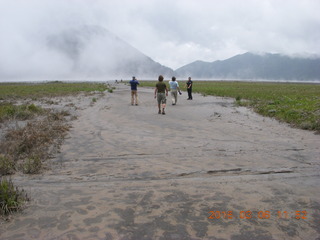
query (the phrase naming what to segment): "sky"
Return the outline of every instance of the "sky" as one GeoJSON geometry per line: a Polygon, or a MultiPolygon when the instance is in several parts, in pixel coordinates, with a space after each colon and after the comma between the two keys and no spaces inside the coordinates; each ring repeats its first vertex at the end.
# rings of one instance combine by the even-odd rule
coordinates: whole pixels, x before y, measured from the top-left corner
{"type": "Polygon", "coordinates": [[[40,75],[52,71],[67,71],[70,63],[64,62],[63,58],[46,47],[45,40],[49,36],[69,28],[87,25],[101,26],[157,62],[174,70],[185,65],[197,60],[210,62],[218,60],[223,60],[246,52],[261,53],[265,52],[307,57],[314,56],[320,56],[320,0],[0,0],[0,75],[8,77],[17,73],[26,74],[32,70],[40,75]],[[50,59],[52,64],[44,64],[44,59],[50,59]]]}

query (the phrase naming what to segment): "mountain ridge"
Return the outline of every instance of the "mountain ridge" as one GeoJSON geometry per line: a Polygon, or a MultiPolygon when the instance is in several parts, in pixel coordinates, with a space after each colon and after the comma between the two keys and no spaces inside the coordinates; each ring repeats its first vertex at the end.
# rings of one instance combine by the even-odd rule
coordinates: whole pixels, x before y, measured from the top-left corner
{"type": "Polygon", "coordinates": [[[13,79],[23,80],[27,79],[36,80],[97,80],[130,79],[134,76],[141,80],[157,79],[160,73],[168,80],[173,76],[181,79],[185,79],[190,76],[195,79],[234,80],[296,80],[301,81],[320,80],[320,57],[307,58],[297,57],[291,57],[279,54],[266,53],[262,55],[248,52],[243,54],[236,55],[228,59],[209,62],[198,60],[174,70],[157,62],[103,27],[98,25],[81,25],[81,26],[65,28],[61,30],[51,32],[38,39],[36,43],[26,49],[0,67],[0,79],[8,80],[13,79]]]}
{"type": "Polygon", "coordinates": [[[174,71],[178,78],[192,76],[193,78],[208,79],[219,79],[224,80],[228,79],[251,80],[302,80],[300,81],[309,80],[320,80],[320,58],[313,58],[291,57],[285,55],[268,53],[261,55],[248,52],[247,53],[236,55],[225,60],[218,60],[213,62],[195,61],[179,68],[174,71]]]}
{"type": "Polygon", "coordinates": [[[109,78],[131,78],[131,76],[139,76],[156,78],[156,73],[161,72],[162,74],[172,76],[174,71],[170,68],[160,64],[138,50],[103,27],[92,25],[86,25],[81,27],[68,29],[47,37],[47,47],[53,51],[58,52],[64,56],[71,65],[70,70],[66,75],[72,75],[78,77],[84,77],[98,78],[102,76],[105,76],[109,78]]]}

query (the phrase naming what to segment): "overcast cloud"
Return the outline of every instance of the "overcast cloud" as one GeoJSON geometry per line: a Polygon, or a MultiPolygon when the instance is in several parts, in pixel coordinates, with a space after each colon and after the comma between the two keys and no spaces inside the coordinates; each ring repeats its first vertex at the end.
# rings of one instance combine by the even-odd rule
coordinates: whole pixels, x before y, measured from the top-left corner
{"type": "Polygon", "coordinates": [[[87,25],[98,25],[108,30],[154,60],[168,67],[175,69],[197,60],[209,61],[222,60],[246,52],[265,52],[307,56],[320,55],[320,0],[172,0],[0,0],[0,72],[8,77],[18,71],[22,74],[34,70],[40,75],[44,75],[58,68],[62,74],[72,65],[62,56],[47,48],[45,42],[48,36],[72,27],[87,25]],[[41,59],[50,58],[51,64],[47,65],[41,59]]]}

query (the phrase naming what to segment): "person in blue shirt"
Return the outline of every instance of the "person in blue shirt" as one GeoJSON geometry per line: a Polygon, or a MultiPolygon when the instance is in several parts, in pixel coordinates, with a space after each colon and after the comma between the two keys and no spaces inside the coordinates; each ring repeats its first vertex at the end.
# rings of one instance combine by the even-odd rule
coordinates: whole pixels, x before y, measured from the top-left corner
{"type": "Polygon", "coordinates": [[[137,89],[137,85],[139,85],[139,83],[134,76],[133,76],[131,81],[129,82],[131,86],[131,105],[134,105],[135,102],[135,105],[138,105],[138,98],[137,89]]]}
{"type": "Polygon", "coordinates": [[[176,105],[177,104],[177,100],[178,92],[181,94],[178,82],[177,82],[175,77],[173,76],[171,81],[169,81],[170,90],[172,99],[172,105],[176,105]]]}

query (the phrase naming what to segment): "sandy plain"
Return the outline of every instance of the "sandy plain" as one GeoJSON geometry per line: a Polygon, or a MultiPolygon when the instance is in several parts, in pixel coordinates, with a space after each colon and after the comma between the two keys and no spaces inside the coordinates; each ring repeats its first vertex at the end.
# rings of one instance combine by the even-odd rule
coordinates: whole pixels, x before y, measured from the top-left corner
{"type": "Polygon", "coordinates": [[[60,106],[76,106],[78,118],[72,122],[72,127],[59,152],[50,162],[50,170],[38,175],[16,175],[13,179],[17,186],[25,188],[32,200],[23,212],[14,215],[10,222],[0,222],[0,240],[27,239],[102,239],[106,240],[119,239],[156,239],[269,240],[274,239],[320,240],[320,136],[311,132],[292,128],[275,120],[257,115],[249,109],[235,106],[232,99],[194,94],[194,100],[187,101],[186,93],[179,97],[178,104],[173,107],[168,96],[167,115],[158,115],[152,88],[139,88],[139,106],[131,106],[129,86],[117,83],[115,92],[97,96],[97,102],[93,103],[89,97],[67,98],[60,102],[60,106]]]}

